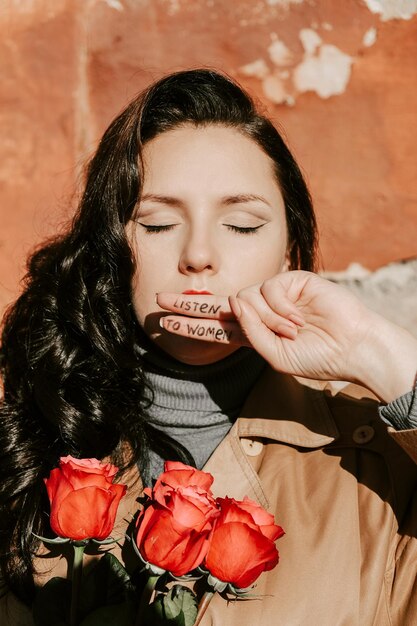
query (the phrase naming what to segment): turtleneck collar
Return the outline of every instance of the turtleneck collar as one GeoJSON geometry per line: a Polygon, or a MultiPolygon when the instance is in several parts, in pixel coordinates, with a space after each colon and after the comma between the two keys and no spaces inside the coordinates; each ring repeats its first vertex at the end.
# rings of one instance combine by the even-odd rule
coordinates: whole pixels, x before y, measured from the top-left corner
{"type": "MultiPolygon", "coordinates": [[[[238,415],[250,391],[266,365],[265,361],[254,350],[242,348],[223,360],[213,364],[201,366],[190,366],[177,361],[157,348],[150,340],[142,340],[138,350],[148,386],[144,394],[150,402],[146,409],[146,416],[152,426],[179,443],[192,455],[197,468],[202,468],[221,441],[227,434],[238,415]]],[[[164,458],[151,449],[149,460],[149,480],[155,479],[163,470],[164,458]]]]}
{"type": "Polygon", "coordinates": [[[138,349],[141,356],[146,378],[151,390],[146,396],[153,402],[147,412],[153,425],[190,426],[201,426],[218,423],[226,418],[235,420],[250,390],[265,367],[265,361],[254,351],[248,348],[241,348],[226,358],[213,364],[198,366],[190,365],[179,362],[155,346],[151,341],[142,341],[138,349]]]}

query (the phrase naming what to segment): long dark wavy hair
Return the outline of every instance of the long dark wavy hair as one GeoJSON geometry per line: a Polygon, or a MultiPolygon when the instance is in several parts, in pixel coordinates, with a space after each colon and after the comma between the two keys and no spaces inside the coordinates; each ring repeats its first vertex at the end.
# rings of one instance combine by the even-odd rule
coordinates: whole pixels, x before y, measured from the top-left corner
{"type": "Polygon", "coordinates": [[[135,270],[134,257],[127,240],[125,228],[140,197],[143,180],[142,146],[159,134],[186,124],[197,126],[216,124],[236,129],[257,143],[274,162],[276,176],[284,198],[288,228],[290,269],[314,270],[316,248],[316,225],[310,197],[301,172],[285,143],[270,121],[258,113],[251,98],[232,79],[215,71],[200,69],[175,73],[161,79],[135,98],[109,126],[88,166],[85,189],[77,212],[67,233],[43,245],[30,257],[23,293],[6,314],[1,343],[0,363],[4,389],[4,399],[0,408],[0,546],[1,574],[7,586],[25,602],[30,604],[34,591],[32,556],[38,545],[33,533],[45,535],[45,491],[43,479],[58,462],[60,456],[110,458],[123,469],[137,463],[142,476],[146,476],[149,450],[153,449],[162,456],[190,461],[187,451],[148,424],[144,396],[145,385],[141,360],[136,349],[140,332],[131,303],[131,281],[135,270]]]}

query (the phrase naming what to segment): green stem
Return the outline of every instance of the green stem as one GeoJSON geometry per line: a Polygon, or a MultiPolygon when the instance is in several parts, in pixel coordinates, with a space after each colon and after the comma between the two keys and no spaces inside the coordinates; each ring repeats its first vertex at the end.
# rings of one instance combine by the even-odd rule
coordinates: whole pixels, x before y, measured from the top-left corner
{"type": "Polygon", "coordinates": [[[160,576],[155,575],[149,577],[142,593],[140,604],[135,623],[135,626],[146,626],[145,618],[148,607],[157,582],[160,576]]]}
{"type": "Polygon", "coordinates": [[[70,626],[77,626],[78,622],[78,607],[82,576],[83,556],[85,548],[85,544],[81,545],[74,544],[73,543],[74,553],[72,572],[72,587],[71,598],[70,621],[70,626]]]}
{"type": "Polygon", "coordinates": [[[200,623],[214,595],[214,591],[206,591],[203,596],[199,604],[198,611],[194,625],[195,626],[199,626],[200,623]]]}

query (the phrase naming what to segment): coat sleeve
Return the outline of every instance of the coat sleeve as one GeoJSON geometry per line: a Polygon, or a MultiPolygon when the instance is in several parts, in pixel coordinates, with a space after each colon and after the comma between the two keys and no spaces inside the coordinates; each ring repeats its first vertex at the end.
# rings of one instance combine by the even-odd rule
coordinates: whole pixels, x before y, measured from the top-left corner
{"type": "MultiPolygon", "coordinates": [[[[404,450],[417,465],[417,382],[415,388],[411,391],[386,405],[380,405],[378,411],[379,415],[384,422],[388,424],[388,431],[391,436],[404,450]]],[[[371,398],[378,399],[373,394],[366,389],[357,385],[349,384],[344,387],[340,392],[344,395],[359,399],[371,398]]],[[[326,389],[330,389],[330,392],[334,395],[330,386],[328,384],[326,389]]]]}

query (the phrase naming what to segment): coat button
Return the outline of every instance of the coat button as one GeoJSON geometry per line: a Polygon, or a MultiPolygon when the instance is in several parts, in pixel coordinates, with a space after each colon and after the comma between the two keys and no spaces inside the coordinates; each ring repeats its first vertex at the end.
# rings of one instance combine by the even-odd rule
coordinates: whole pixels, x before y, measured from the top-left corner
{"type": "Polygon", "coordinates": [[[360,444],[365,444],[369,442],[374,438],[375,432],[374,428],[368,425],[362,425],[354,430],[352,437],[354,442],[360,444]]]}
{"type": "Polygon", "coordinates": [[[247,438],[241,438],[241,444],[244,451],[248,456],[255,456],[259,455],[262,451],[263,447],[263,443],[261,441],[247,438]]]}

